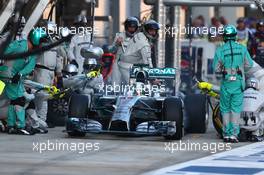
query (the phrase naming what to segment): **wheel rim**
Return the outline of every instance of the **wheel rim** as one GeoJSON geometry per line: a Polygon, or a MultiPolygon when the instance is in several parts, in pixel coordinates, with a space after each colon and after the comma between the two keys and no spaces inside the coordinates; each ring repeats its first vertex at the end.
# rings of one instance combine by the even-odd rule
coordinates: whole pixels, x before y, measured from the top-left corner
{"type": "Polygon", "coordinates": [[[221,114],[220,111],[220,106],[218,103],[215,108],[213,110],[213,123],[214,127],[220,136],[221,134],[222,136],[222,127],[223,127],[221,114]]]}

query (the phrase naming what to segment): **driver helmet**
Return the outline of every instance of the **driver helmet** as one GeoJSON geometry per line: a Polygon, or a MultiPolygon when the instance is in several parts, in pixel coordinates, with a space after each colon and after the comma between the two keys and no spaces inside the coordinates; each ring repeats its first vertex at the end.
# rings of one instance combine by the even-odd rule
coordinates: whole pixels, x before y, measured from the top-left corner
{"type": "Polygon", "coordinates": [[[93,71],[97,71],[98,67],[98,64],[96,59],[94,58],[85,58],[83,66],[84,72],[88,73],[89,72],[93,71]]]}
{"type": "Polygon", "coordinates": [[[62,71],[63,75],[64,78],[68,78],[74,76],[78,74],[78,69],[76,65],[72,64],[69,64],[65,66],[62,71]]]}
{"type": "Polygon", "coordinates": [[[159,22],[158,24],[155,20],[149,20],[145,22],[143,28],[143,32],[146,36],[148,39],[152,40],[156,40],[158,37],[158,31],[160,28],[159,22]],[[152,29],[156,30],[156,35],[154,36],[149,34],[148,30],[150,29],[152,29]]]}
{"type": "Polygon", "coordinates": [[[136,82],[140,82],[144,84],[147,82],[148,75],[147,74],[145,71],[140,71],[136,73],[136,82]]]}
{"type": "Polygon", "coordinates": [[[236,22],[237,24],[241,23],[245,23],[246,21],[244,17],[239,17],[241,18],[238,18],[236,22]]]}
{"type": "Polygon", "coordinates": [[[131,37],[135,36],[134,35],[138,29],[139,25],[139,20],[135,17],[129,17],[125,20],[124,24],[126,33],[127,36],[131,37]],[[133,27],[135,28],[135,32],[132,33],[128,31],[128,27],[133,27]]]}
{"type": "Polygon", "coordinates": [[[256,27],[257,31],[261,32],[263,31],[260,31],[259,27],[260,29],[260,27],[264,27],[264,20],[259,20],[257,23],[256,27]]]}
{"type": "Polygon", "coordinates": [[[246,87],[248,88],[252,88],[256,90],[259,90],[259,80],[253,77],[248,79],[247,79],[246,83],[246,87]]]}

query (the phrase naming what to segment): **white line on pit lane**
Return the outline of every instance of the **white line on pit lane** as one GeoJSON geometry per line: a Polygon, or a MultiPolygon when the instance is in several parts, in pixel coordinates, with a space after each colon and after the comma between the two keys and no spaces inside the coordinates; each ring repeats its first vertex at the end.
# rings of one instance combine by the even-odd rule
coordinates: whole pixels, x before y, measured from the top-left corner
{"type": "Polygon", "coordinates": [[[241,147],[228,151],[216,154],[202,158],[182,163],[171,166],[147,173],[143,175],[221,175],[226,174],[231,175],[229,174],[238,175],[264,175],[264,141],[256,143],[241,147]]]}

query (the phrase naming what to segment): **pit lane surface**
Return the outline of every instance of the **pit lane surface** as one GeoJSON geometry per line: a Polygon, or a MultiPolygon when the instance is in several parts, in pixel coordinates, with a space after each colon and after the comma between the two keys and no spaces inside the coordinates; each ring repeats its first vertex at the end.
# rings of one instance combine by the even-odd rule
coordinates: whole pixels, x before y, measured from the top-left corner
{"type": "MultiPolygon", "coordinates": [[[[66,133],[62,133],[63,127],[57,127],[49,130],[49,134],[31,136],[9,135],[2,133],[0,135],[0,174],[3,175],[41,175],[68,175],[72,174],[77,175],[100,175],[104,174],[111,175],[131,175],[140,174],[180,163],[211,155],[214,150],[182,150],[178,151],[169,149],[169,145],[173,145],[176,150],[175,144],[179,146],[179,141],[167,143],[162,137],[125,137],[106,135],[87,135],[83,138],[69,138],[66,133]],[[64,149],[58,144],[68,144],[64,149]],[[86,150],[82,149],[84,144],[86,145],[86,150]],[[43,146],[40,152],[40,144],[43,146]],[[48,148],[48,143],[51,146],[48,148]]],[[[198,143],[203,145],[213,143],[223,143],[218,138],[214,130],[211,127],[206,134],[190,134],[185,136],[181,142],[184,143],[198,143]]],[[[231,145],[232,150],[233,149],[250,143],[240,143],[231,145]]]]}
{"type": "Polygon", "coordinates": [[[253,144],[252,144],[238,148],[228,151],[208,156],[207,157],[194,160],[172,166],[144,174],[145,175],[194,175],[192,174],[199,175],[206,175],[210,174],[217,175],[225,174],[234,175],[264,175],[264,142],[258,142],[253,144]]]}

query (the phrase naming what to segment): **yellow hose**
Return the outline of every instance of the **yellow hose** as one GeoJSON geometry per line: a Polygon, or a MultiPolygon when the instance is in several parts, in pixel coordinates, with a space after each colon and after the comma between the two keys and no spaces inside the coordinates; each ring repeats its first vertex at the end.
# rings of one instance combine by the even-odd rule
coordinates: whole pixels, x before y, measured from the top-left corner
{"type": "Polygon", "coordinates": [[[3,92],[5,87],[5,83],[0,80],[0,96],[3,92]]]}

